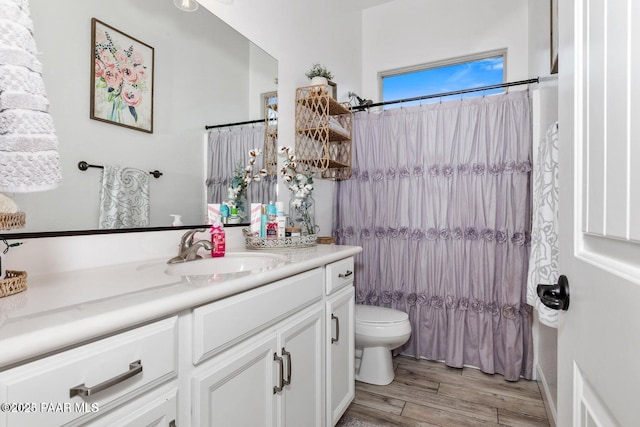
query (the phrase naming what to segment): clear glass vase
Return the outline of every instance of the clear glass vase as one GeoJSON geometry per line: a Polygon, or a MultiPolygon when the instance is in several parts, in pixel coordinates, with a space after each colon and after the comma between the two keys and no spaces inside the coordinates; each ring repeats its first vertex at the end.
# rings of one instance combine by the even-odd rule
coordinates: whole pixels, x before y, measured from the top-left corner
{"type": "Polygon", "coordinates": [[[250,222],[250,205],[248,201],[248,197],[246,191],[242,191],[244,192],[239,193],[233,204],[236,206],[229,206],[229,211],[230,215],[227,221],[228,224],[244,224],[250,222]]]}
{"type": "Polygon", "coordinates": [[[297,198],[295,197],[291,198],[289,206],[289,220],[292,226],[301,228],[301,235],[307,235],[316,234],[315,213],[315,204],[314,199],[310,196],[302,198],[297,198]]]}

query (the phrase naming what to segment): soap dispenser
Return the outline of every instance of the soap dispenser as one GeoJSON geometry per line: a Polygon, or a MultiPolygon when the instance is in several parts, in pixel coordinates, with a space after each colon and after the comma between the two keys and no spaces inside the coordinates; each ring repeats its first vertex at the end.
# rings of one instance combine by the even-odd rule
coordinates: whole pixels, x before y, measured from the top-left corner
{"type": "Polygon", "coordinates": [[[220,220],[220,217],[216,217],[212,225],[210,230],[211,236],[211,241],[213,248],[211,251],[211,257],[222,257],[225,255],[226,245],[226,239],[224,227],[220,220]]]}

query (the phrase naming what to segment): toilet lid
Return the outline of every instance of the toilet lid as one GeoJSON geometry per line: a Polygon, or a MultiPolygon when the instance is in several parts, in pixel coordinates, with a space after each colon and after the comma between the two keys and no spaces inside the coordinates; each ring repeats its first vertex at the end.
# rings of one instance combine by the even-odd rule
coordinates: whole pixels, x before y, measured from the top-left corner
{"type": "Polygon", "coordinates": [[[403,322],[408,319],[408,314],[404,312],[390,308],[364,305],[355,305],[355,317],[356,323],[392,323],[403,322]]]}

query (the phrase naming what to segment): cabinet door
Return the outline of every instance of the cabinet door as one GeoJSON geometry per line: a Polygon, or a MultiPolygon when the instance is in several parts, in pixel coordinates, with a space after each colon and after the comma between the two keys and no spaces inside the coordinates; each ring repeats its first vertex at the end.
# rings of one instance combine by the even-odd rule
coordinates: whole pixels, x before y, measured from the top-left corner
{"type": "Polygon", "coordinates": [[[203,369],[197,371],[192,380],[193,426],[210,427],[271,427],[276,425],[276,400],[274,396],[274,385],[277,385],[280,372],[278,365],[274,358],[277,342],[275,334],[271,333],[236,346],[217,356],[203,369]]]}
{"type": "Polygon", "coordinates": [[[283,377],[286,384],[282,392],[278,394],[280,418],[280,427],[324,427],[324,379],[323,324],[324,310],[322,304],[316,304],[291,320],[281,325],[279,336],[279,352],[284,360],[284,368],[283,377]]]}
{"type": "Polygon", "coordinates": [[[327,418],[332,422],[328,425],[335,425],[347,408],[354,397],[355,392],[354,367],[354,287],[350,285],[329,298],[326,303],[326,347],[327,397],[327,418]]]}

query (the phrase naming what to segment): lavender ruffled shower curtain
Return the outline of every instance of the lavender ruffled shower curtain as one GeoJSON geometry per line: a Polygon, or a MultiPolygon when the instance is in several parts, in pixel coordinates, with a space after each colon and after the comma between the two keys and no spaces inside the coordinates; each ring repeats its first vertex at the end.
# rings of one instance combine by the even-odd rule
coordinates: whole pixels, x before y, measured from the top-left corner
{"type": "MultiPolygon", "coordinates": [[[[229,129],[213,129],[209,131],[208,138],[207,165],[207,203],[223,203],[228,197],[228,189],[239,165],[243,170],[249,160],[249,151],[258,148],[264,152],[265,125],[257,125],[245,127],[237,127],[229,129]]],[[[265,204],[276,200],[276,193],[277,175],[267,175],[258,182],[254,182],[248,186],[247,197],[250,202],[265,204]]],[[[260,155],[254,168],[254,174],[264,165],[264,157],[260,155]]]]}
{"type": "Polygon", "coordinates": [[[526,304],[526,285],[530,237],[530,171],[531,129],[528,91],[507,94],[354,115],[353,175],[351,179],[339,182],[336,193],[334,231],[338,243],[362,246],[364,251],[356,257],[356,303],[384,306],[408,312],[412,326],[412,337],[401,350],[403,354],[444,361],[450,366],[473,365],[488,373],[500,373],[508,380],[531,378],[533,363],[532,338],[532,307],[526,304]]]}

